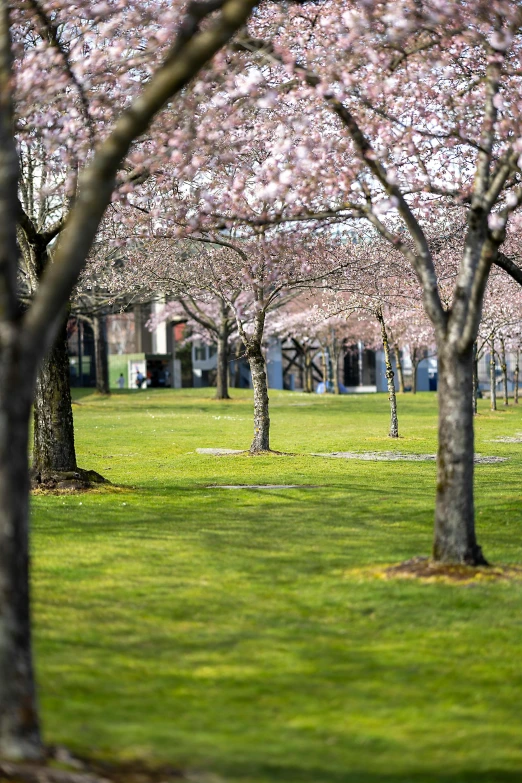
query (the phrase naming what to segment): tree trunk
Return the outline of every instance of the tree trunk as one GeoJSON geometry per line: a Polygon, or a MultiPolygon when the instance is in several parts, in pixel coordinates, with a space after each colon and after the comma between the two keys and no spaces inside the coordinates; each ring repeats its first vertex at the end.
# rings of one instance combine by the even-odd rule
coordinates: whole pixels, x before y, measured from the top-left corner
{"type": "Polygon", "coordinates": [[[389,343],[385,322],[381,309],[377,313],[377,318],[380,324],[385,360],[387,385],[388,389],[390,405],[390,426],[389,437],[395,438],[399,438],[398,425],[397,406],[394,382],[394,373],[392,368],[389,343]]]}
{"type": "Polygon", "coordinates": [[[23,366],[17,352],[11,353],[8,348],[0,360],[2,379],[0,390],[0,572],[1,576],[0,585],[0,756],[16,760],[39,759],[43,754],[40,732],[32,662],[30,617],[28,519],[29,477],[27,453],[33,377],[31,370],[23,366]]]}
{"type": "Polygon", "coordinates": [[[437,561],[475,565],[487,565],[476,540],[474,522],[473,478],[474,468],[474,446],[472,389],[473,377],[473,348],[460,355],[452,345],[439,345],[439,384],[438,388],[439,408],[439,442],[437,460],[437,484],[433,557],[437,561]]]}
{"type": "Polygon", "coordinates": [[[235,356],[234,379],[234,388],[240,388],[241,384],[240,359],[243,345],[241,339],[238,337],[236,344],[235,356]]]}
{"type": "Polygon", "coordinates": [[[394,344],[394,351],[397,371],[399,383],[399,391],[401,394],[405,392],[404,376],[401,356],[400,351],[398,344],[394,344]]]}
{"type": "Polygon", "coordinates": [[[231,399],[228,390],[228,340],[229,336],[227,328],[222,326],[218,334],[217,347],[217,378],[215,399],[222,400],[231,399]]]}
{"type": "Polygon", "coordinates": [[[333,388],[334,394],[338,395],[340,394],[339,371],[339,352],[335,346],[334,346],[332,350],[332,360],[333,382],[333,388]]]}
{"type": "Polygon", "coordinates": [[[472,403],[473,414],[476,415],[478,414],[478,390],[479,388],[478,371],[477,344],[478,343],[474,342],[473,347],[473,369],[472,388],[472,392],[473,396],[472,403]]]}
{"type": "Polygon", "coordinates": [[[254,395],[254,437],[250,449],[251,453],[265,452],[270,450],[269,432],[270,428],[268,388],[266,366],[260,342],[255,340],[249,340],[247,347],[247,355],[251,372],[254,395]]]}
{"type": "Polygon", "coordinates": [[[299,371],[300,386],[303,391],[306,391],[305,370],[305,362],[306,350],[301,346],[297,346],[300,352],[300,360],[298,365],[299,371]]]}
{"type": "Polygon", "coordinates": [[[502,336],[500,339],[501,347],[501,364],[503,387],[503,400],[504,406],[508,406],[509,402],[508,393],[508,381],[507,368],[505,348],[505,342],[502,336]]]}
{"type": "Polygon", "coordinates": [[[514,403],[518,405],[519,399],[519,350],[517,347],[516,354],[516,361],[514,373],[514,403]]]}
{"type": "Polygon", "coordinates": [[[490,343],[490,407],[494,412],[497,408],[496,399],[496,368],[495,359],[494,338],[491,338],[490,343]]]}
{"type": "Polygon", "coordinates": [[[310,348],[306,348],[304,356],[305,370],[305,386],[304,391],[307,393],[313,393],[313,359],[310,348]]]}
{"type": "Polygon", "coordinates": [[[54,473],[76,471],[77,466],[74,437],[74,430],[69,377],[69,361],[67,347],[67,325],[64,321],[52,349],[42,363],[37,379],[34,406],[34,426],[33,471],[36,482],[44,481],[54,473]]]}
{"type": "Polygon", "coordinates": [[[110,394],[108,366],[108,358],[107,343],[105,327],[105,317],[94,316],[93,321],[94,344],[95,352],[95,360],[96,388],[99,393],[106,395],[110,394]]]}
{"type": "Polygon", "coordinates": [[[324,387],[324,394],[328,393],[328,366],[326,354],[326,349],[322,349],[321,353],[322,367],[322,371],[324,387]]]}
{"type": "Polygon", "coordinates": [[[412,354],[412,393],[415,394],[417,393],[417,373],[418,369],[419,361],[417,357],[417,350],[418,349],[414,348],[412,354]]]}

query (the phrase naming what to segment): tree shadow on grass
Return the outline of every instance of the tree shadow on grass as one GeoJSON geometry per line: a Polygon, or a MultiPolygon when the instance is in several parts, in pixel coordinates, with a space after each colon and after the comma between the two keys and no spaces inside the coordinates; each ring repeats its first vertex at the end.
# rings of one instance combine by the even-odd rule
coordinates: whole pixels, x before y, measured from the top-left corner
{"type": "Polygon", "coordinates": [[[464,769],[456,771],[408,769],[404,767],[400,770],[383,773],[366,769],[326,770],[318,767],[299,767],[267,764],[261,768],[246,770],[239,767],[227,769],[229,777],[224,779],[229,783],[236,779],[242,781],[260,781],[269,780],[275,783],[520,783],[521,771],[490,768],[478,770],[472,769],[464,769]]]}

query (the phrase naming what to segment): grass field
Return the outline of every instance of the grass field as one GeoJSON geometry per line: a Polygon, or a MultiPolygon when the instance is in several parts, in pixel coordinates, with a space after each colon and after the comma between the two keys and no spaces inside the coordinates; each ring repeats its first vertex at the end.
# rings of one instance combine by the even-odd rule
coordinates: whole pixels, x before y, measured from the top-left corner
{"type": "MultiPolygon", "coordinates": [[[[436,402],[433,394],[399,397],[400,441],[387,439],[388,413],[386,396],[312,397],[297,393],[271,392],[273,447],[293,455],[214,457],[195,454],[196,447],[248,448],[252,433],[251,396],[237,390],[229,403],[213,401],[210,390],[121,392],[108,399],[80,392],[74,409],[80,465],[105,474],[118,488],[89,494],[35,496],[33,504],[33,566],[37,665],[46,742],[64,744],[84,755],[173,765],[200,783],[517,783],[522,780],[522,581],[457,585],[379,579],[368,572],[370,566],[396,562],[430,551],[435,469],[434,463],[341,461],[309,456],[311,452],[391,450],[434,453],[436,448],[436,402]],[[208,485],[248,483],[317,485],[290,490],[221,490],[208,485]]],[[[483,401],[477,421],[477,450],[483,454],[509,456],[507,463],[476,466],[478,536],[486,555],[495,563],[522,563],[522,444],[495,442],[495,438],[522,433],[522,406],[491,414],[483,401]]]]}

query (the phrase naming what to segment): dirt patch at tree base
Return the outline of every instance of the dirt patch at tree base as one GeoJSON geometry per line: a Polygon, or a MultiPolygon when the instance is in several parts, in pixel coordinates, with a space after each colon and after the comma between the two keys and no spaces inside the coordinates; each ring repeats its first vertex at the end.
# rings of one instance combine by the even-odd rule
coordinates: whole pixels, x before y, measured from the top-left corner
{"type": "Polygon", "coordinates": [[[218,456],[223,456],[243,454],[248,453],[248,450],[243,450],[224,448],[197,448],[196,453],[205,455],[218,456]]]}
{"type": "Polygon", "coordinates": [[[522,580],[522,566],[481,566],[477,567],[461,564],[451,564],[436,562],[427,557],[415,557],[401,563],[380,569],[373,574],[385,579],[415,579],[427,583],[448,583],[468,585],[501,581],[522,580]]]}
{"type": "Polygon", "coordinates": [[[248,449],[242,450],[223,448],[197,448],[196,453],[204,455],[219,456],[235,456],[239,455],[252,456],[268,456],[272,455],[281,456],[296,456],[295,454],[273,450],[272,449],[266,450],[257,450],[253,451],[248,449]]]}
{"type": "Polygon", "coordinates": [[[111,485],[111,482],[100,474],[93,470],[86,470],[78,468],[74,471],[58,471],[47,474],[33,474],[31,477],[31,487],[33,491],[40,492],[54,492],[52,493],[86,491],[99,488],[102,485],[111,485]]]}

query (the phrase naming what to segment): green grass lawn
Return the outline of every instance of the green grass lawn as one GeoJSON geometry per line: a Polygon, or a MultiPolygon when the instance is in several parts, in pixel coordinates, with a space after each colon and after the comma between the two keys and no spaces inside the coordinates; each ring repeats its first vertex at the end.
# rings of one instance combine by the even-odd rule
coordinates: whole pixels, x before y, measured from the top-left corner
{"type": "MultiPolygon", "coordinates": [[[[35,496],[33,504],[33,569],[37,665],[46,742],[63,744],[84,755],[173,765],[201,783],[519,783],[522,779],[522,581],[458,585],[379,579],[360,569],[430,553],[435,473],[434,463],[341,461],[308,456],[311,452],[388,450],[436,452],[436,401],[433,394],[399,397],[401,439],[395,443],[386,438],[389,414],[385,395],[313,397],[297,393],[271,392],[272,447],[289,455],[217,457],[195,454],[198,447],[248,448],[253,430],[250,393],[233,390],[234,400],[219,403],[205,390],[120,392],[107,399],[80,392],[74,408],[80,466],[98,470],[121,488],[88,494],[35,496]],[[285,490],[220,490],[208,485],[244,483],[304,484],[317,487],[285,490]]],[[[478,538],[487,557],[495,563],[522,563],[522,444],[490,441],[522,431],[522,407],[490,413],[484,400],[477,421],[477,450],[483,454],[509,456],[507,463],[476,466],[478,538]]]]}

